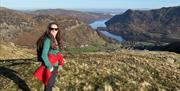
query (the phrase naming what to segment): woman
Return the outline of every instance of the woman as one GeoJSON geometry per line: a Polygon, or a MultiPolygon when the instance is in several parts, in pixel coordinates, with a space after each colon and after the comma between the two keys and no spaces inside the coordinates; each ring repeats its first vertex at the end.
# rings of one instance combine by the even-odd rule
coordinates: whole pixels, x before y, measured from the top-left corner
{"type": "Polygon", "coordinates": [[[45,86],[45,91],[52,91],[52,88],[55,82],[55,78],[57,73],[58,67],[60,65],[64,65],[63,60],[63,56],[60,54],[59,49],[61,50],[63,49],[62,45],[61,30],[59,28],[57,23],[53,22],[48,25],[48,28],[42,36],[38,39],[37,44],[38,60],[41,60],[42,62],[41,66],[34,72],[34,76],[38,78],[39,80],[43,81],[43,82],[45,86]]]}

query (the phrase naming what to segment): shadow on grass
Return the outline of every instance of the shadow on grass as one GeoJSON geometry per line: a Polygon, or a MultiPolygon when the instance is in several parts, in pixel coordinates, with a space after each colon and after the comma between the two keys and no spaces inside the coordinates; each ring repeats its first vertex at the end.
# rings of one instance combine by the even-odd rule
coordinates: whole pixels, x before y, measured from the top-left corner
{"type": "Polygon", "coordinates": [[[0,67],[0,75],[1,75],[10,79],[14,81],[14,83],[16,83],[21,90],[22,88],[22,91],[30,91],[30,89],[23,79],[22,79],[16,74],[19,74],[15,71],[14,70],[3,67],[0,67]]]}

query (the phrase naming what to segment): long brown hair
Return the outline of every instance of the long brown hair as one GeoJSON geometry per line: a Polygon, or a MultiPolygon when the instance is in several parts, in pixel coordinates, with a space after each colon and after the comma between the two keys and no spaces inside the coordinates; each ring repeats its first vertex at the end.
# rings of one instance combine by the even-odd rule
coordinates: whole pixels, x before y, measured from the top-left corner
{"type": "Polygon", "coordinates": [[[43,44],[45,37],[49,37],[51,41],[50,49],[51,48],[52,49],[56,49],[55,39],[51,33],[51,29],[50,31],[51,25],[57,25],[58,29],[58,31],[56,37],[56,41],[57,39],[59,49],[63,50],[62,39],[61,33],[61,29],[59,29],[59,25],[55,22],[53,22],[49,23],[49,25],[47,27],[47,29],[39,39],[38,39],[36,43],[37,47],[37,50],[41,50],[43,46],[43,44]]]}

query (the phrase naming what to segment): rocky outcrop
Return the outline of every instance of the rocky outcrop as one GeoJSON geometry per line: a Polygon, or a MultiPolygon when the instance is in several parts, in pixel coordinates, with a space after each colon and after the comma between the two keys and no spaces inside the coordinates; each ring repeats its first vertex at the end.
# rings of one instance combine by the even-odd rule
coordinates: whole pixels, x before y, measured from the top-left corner
{"type": "Polygon", "coordinates": [[[62,34],[64,46],[72,47],[79,46],[90,43],[91,42],[99,38],[96,32],[91,29],[88,25],[78,19],[78,18],[70,16],[63,16],[43,15],[38,15],[26,13],[19,11],[9,9],[5,8],[0,8],[0,37],[2,41],[6,41],[15,43],[15,45],[19,45],[24,46],[34,47],[36,41],[41,34],[46,30],[48,23],[54,21],[58,22],[61,30],[62,30],[62,34]]]}
{"type": "Polygon", "coordinates": [[[146,11],[132,10],[130,9],[121,15],[117,15],[112,18],[108,21],[106,23],[107,27],[109,31],[120,35],[126,40],[145,41],[163,41],[167,42],[171,41],[179,41],[180,39],[180,25],[179,27],[180,21],[180,6],[176,6],[178,7],[170,7],[153,10],[146,11]]]}
{"type": "Polygon", "coordinates": [[[7,9],[5,8],[0,8],[0,34],[1,39],[6,40],[11,40],[18,36],[18,35],[24,31],[30,32],[28,31],[36,30],[32,27],[34,27],[34,21],[30,18],[32,18],[32,16],[19,11],[7,9]]]}

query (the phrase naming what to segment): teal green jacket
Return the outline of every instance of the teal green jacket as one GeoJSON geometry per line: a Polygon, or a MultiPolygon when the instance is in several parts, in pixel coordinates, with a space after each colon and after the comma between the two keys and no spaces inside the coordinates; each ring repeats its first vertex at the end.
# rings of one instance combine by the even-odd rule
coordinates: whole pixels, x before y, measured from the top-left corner
{"type": "Polygon", "coordinates": [[[46,37],[43,44],[43,48],[41,56],[44,62],[46,67],[49,69],[50,69],[54,66],[58,67],[56,66],[58,66],[58,61],[53,65],[52,66],[48,59],[48,52],[56,54],[59,52],[60,52],[58,47],[58,49],[50,49],[50,47],[51,43],[50,38],[46,37]]]}

